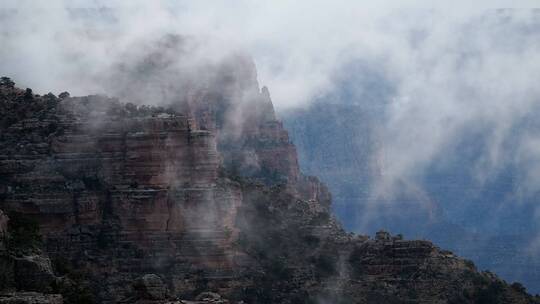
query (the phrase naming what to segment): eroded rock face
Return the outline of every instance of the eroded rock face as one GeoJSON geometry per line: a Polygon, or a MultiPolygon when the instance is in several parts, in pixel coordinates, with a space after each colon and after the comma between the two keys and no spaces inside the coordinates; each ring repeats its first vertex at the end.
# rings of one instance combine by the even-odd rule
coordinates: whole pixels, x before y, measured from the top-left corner
{"type": "Polygon", "coordinates": [[[296,150],[281,122],[276,117],[268,88],[259,86],[254,61],[248,56],[241,53],[232,53],[219,60],[212,58],[199,65],[185,61],[201,55],[200,45],[185,36],[165,35],[131,50],[127,50],[127,59],[120,59],[111,75],[104,75],[104,79],[111,79],[110,83],[115,85],[108,91],[115,95],[137,104],[151,103],[169,106],[178,112],[186,115],[192,119],[192,130],[206,130],[215,135],[217,146],[223,166],[229,172],[267,184],[286,183],[289,191],[302,195],[304,199],[311,199],[315,196],[329,205],[330,197],[326,188],[314,177],[308,178],[301,174],[298,163],[296,150]],[[313,194],[313,188],[318,189],[317,195],[313,194]],[[141,48],[147,52],[140,52],[141,48]]]}

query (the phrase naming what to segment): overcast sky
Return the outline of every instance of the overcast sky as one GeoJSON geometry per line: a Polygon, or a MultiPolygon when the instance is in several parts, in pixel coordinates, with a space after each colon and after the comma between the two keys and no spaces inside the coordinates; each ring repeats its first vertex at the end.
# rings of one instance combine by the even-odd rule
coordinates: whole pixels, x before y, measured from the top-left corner
{"type": "MultiPolygon", "coordinates": [[[[19,82],[43,90],[71,89],[76,92],[99,89],[89,84],[70,83],[67,79],[80,78],[81,74],[98,73],[133,40],[163,32],[172,32],[206,38],[216,46],[211,48],[220,54],[232,49],[242,49],[252,54],[257,64],[261,83],[270,87],[275,103],[281,108],[305,103],[332,87],[328,77],[345,62],[358,57],[399,60],[400,53],[408,47],[407,35],[412,30],[429,31],[444,27],[450,28],[490,9],[512,7],[531,8],[538,1],[343,1],[121,1],[44,1],[4,0],[0,6],[18,9],[19,13],[15,18],[4,17],[3,30],[18,33],[9,37],[3,36],[0,64],[5,73],[20,76],[19,82]],[[73,21],[64,9],[68,7],[114,7],[116,22],[107,25],[88,21],[73,21]],[[108,36],[88,35],[90,30],[109,30],[108,36]]],[[[452,38],[440,36],[450,34],[438,32],[439,39],[452,38]]]]}

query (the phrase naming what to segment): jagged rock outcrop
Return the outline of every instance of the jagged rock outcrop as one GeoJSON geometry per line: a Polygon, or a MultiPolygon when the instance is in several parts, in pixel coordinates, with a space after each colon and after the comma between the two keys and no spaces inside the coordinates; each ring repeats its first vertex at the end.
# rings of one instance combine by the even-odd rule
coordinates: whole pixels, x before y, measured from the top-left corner
{"type": "MultiPolygon", "coordinates": [[[[72,97],[64,93],[60,99],[51,94],[41,96],[6,85],[0,87],[1,132],[0,137],[0,207],[16,225],[9,225],[8,258],[17,261],[43,261],[33,266],[42,271],[48,270],[47,257],[51,260],[53,277],[40,280],[40,292],[61,292],[66,303],[173,303],[188,298],[197,303],[423,303],[479,303],[487,297],[494,303],[534,303],[533,298],[488,274],[478,272],[473,265],[425,241],[407,241],[383,233],[374,240],[345,232],[330,214],[330,194],[316,178],[301,175],[295,149],[281,123],[276,119],[267,88],[259,90],[254,69],[246,68],[242,58],[222,67],[218,76],[227,78],[226,85],[190,95],[198,101],[172,105],[172,109],[122,104],[118,100],[100,96],[72,97]],[[231,126],[239,111],[242,116],[241,124],[231,126]],[[29,259],[28,250],[38,255],[29,259]],[[235,64],[244,66],[238,73],[235,64]],[[233,103],[239,95],[243,102],[233,103]]],[[[34,289],[30,280],[27,285],[12,284],[18,291],[34,289]]]]}

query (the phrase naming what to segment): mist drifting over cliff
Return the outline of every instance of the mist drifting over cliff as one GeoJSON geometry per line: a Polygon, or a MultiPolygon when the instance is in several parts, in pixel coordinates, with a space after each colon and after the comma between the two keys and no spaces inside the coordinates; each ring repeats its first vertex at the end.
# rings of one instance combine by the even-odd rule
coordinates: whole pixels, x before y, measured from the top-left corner
{"type": "MultiPolygon", "coordinates": [[[[511,238],[524,234],[524,241],[518,244],[519,254],[527,257],[526,270],[537,269],[540,246],[539,205],[540,183],[540,125],[537,120],[540,109],[540,13],[537,1],[455,1],[435,4],[428,0],[362,2],[341,0],[335,1],[124,1],[30,1],[4,0],[0,5],[0,76],[9,76],[21,87],[30,87],[37,93],[69,91],[72,95],[105,94],[138,104],[168,105],[190,97],[190,91],[229,88],[220,84],[228,71],[241,71],[231,88],[236,95],[227,97],[241,105],[226,115],[234,134],[243,126],[243,105],[261,94],[268,98],[268,91],[259,92],[259,84],[237,82],[255,80],[269,87],[278,115],[309,108],[322,99],[329,100],[320,113],[337,102],[378,108],[375,115],[366,110],[361,118],[343,121],[344,114],[333,117],[343,129],[361,130],[361,124],[370,119],[376,122],[365,158],[373,172],[357,171],[347,175],[360,180],[370,173],[369,195],[372,199],[360,209],[362,214],[351,227],[362,233],[373,219],[411,209],[439,213],[477,235],[485,236],[484,243],[489,245],[492,236],[508,232],[511,238]],[[433,199],[430,183],[446,187],[448,204],[433,199]],[[412,199],[402,208],[403,200],[395,198],[404,195],[412,199]],[[230,64],[246,66],[244,75],[238,66],[228,69],[230,64]]],[[[525,281],[508,262],[505,269],[490,268],[513,279],[525,281]]],[[[346,174],[338,171],[333,177],[341,184],[346,174]]],[[[369,136],[357,130],[355,140],[369,136]]],[[[364,203],[351,199],[352,205],[364,203]]]]}
{"type": "MultiPolygon", "coordinates": [[[[225,58],[239,52],[250,54],[256,63],[260,82],[270,87],[275,105],[280,111],[309,106],[310,102],[336,88],[335,78],[352,62],[360,60],[374,70],[395,90],[385,104],[380,137],[383,150],[378,152],[384,174],[380,176],[374,191],[378,196],[391,196],[404,181],[415,188],[427,167],[444,164],[444,155],[457,147],[464,134],[482,132],[483,145],[473,166],[469,167],[479,186],[508,164],[519,168],[521,182],[517,195],[533,197],[538,193],[539,142],[540,134],[533,126],[515,134],[515,127],[522,124],[532,112],[536,114],[540,93],[537,83],[540,75],[540,12],[533,10],[536,1],[474,1],[455,1],[450,4],[434,4],[429,1],[386,1],[368,4],[351,1],[260,2],[246,1],[199,2],[147,1],[4,1],[0,7],[0,65],[2,74],[9,76],[22,86],[32,87],[39,93],[68,90],[74,94],[102,93],[122,96],[124,85],[133,81],[117,72],[160,47],[159,36],[176,33],[186,39],[183,53],[168,53],[164,65],[172,71],[181,70],[180,76],[192,83],[206,83],[204,67],[218,64],[225,58]],[[518,8],[514,10],[499,10],[510,6],[518,8]]],[[[160,103],[174,82],[158,88],[164,93],[145,103],[160,103]]],[[[154,82],[170,79],[170,74],[163,73],[154,82]]],[[[511,205],[520,199],[509,197],[506,202],[511,205]]],[[[152,90],[144,99],[156,96],[152,90]]]]}

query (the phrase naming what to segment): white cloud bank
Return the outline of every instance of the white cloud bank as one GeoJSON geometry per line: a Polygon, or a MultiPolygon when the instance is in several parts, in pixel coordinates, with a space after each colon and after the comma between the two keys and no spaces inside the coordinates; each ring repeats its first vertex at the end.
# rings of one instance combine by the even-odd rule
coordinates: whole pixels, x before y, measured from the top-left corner
{"type": "MultiPolygon", "coordinates": [[[[0,7],[6,9],[15,8],[19,12],[11,16],[8,12],[0,16],[1,30],[0,66],[5,74],[9,74],[26,85],[44,90],[69,88],[77,93],[85,93],[97,90],[91,80],[106,69],[135,40],[165,32],[196,36],[212,44],[208,49],[216,58],[230,49],[242,49],[253,55],[257,64],[261,82],[269,86],[277,106],[282,108],[301,104],[330,88],[332,84],[329,77],[335,69],[353,58],[365,57],[372,59],[398,61],[410,60],[407,56],[415,52],[407,40],[408,30],[429,30],[431,47],[436,53],[451,33],[444,31],[487,9],[506,7],[534,7],[536,1],[458,1],[433,3],[433,1],[321,1],[117,1],[58,1],[4,0],[0,7]],[[68,8],[112,8],[112,12],[102,14],[100,19],[72,18],[68,8]]],[[[403,70],[392,70],[396,74],[414,72],[422,67],[413,67],[403,70]]]]}

